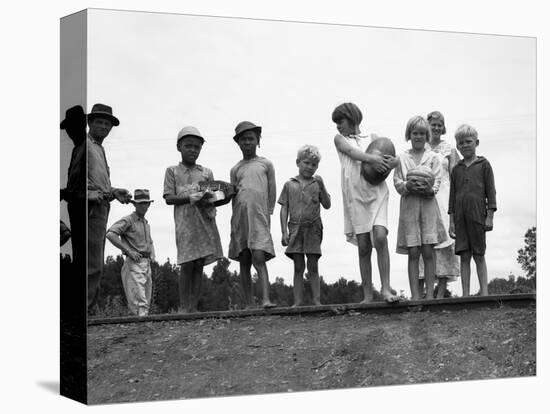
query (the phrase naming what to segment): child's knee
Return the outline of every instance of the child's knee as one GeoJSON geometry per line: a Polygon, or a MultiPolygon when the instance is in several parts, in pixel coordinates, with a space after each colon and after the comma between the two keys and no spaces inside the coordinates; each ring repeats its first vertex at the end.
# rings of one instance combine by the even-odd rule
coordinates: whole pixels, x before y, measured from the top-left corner
{"type": "Polygon", "coordinates": [[[318,257],[313,255],[307,257],[307,267],[308,273],[313,274],[317,274],[318,272],[318,257]]]}
{"type": "Polygon", "coordinates": [[[412,247],[408,249],[408,253],[409,259],[415,260],[419,260],[421,253],[421,251],[419,247],[412,247]]]}
{"type": "Polygon", "coordinates": [[[373,241],[375,243],[373,243],[376,250],[378,250],[383,249],[387,247],[387,237],[384,235],[386,234],[375,234],[373,241]]]}
{"type": "Polygon", "coordinates": [[[387,247],[387,231],[385,227],[379,226],[374,226],[373,229],[373,240],[374,248],[378,250],[387,247]]]}
{"type": "Polygon", "coordinates": [[[463,252],[460,254],[460,258],[461,262],[470,262],[472,256],[471,252],[463,252]]]}
{"type": "Polygon", "coordinates": [[[474,261],[476,264],[480,264],[484,263],[485,259],[484,255],[480,255],[474,254],[472,255],[474,260],[474,261]]]}
{"type": "Polygon", "coordinates": [[[434,248],[430,245],[423,245],[421,249],[421,253],[424,260],[432,260],[434,256],[433,249],[434,248]]]}
{"type": "Polygon", "coordinates": [[[260,250],[255,250],[253,251],[252,252],[252,263],[254,267],[259,267],[265,265],[265,259],[264,252],[260,250]]]}
{"type": "Polygon", "coordinates": [[[365,238],[361,238],[363,239],[358,239],[358,253],[360,257],[370,257],[370,256],[372,252],[372,245],[370,241],[370,237],[369,239],[365,238]]]}
{"type": "Polygon", "coordinates": [[[303,257],[295,257],[297,256],[296,254],[293,258],[295,272],[299,273],[303,273],[305,270],[306,265],[305,264],[303,257]]]}

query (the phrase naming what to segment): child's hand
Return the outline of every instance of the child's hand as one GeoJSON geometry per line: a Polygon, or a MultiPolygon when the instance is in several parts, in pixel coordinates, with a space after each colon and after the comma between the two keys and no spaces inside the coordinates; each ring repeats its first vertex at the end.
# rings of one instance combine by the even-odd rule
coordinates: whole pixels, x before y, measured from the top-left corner
{"type": "Polygon", "coordinates": [[[189,202],[192,206],[193,205],[198,202],[203,198],[204,194],[204,192],[197,192],[189,194],[189,202]]]}
{"type": "Polygon", "coordinates": [[[454,221],[451,220],[450,222],[449,229],[449,235],[452,239],[456,239],[456,235],[454,221]]]}
{"type": "Polygon", "coordinates": [[[95,203],[100,203],[103,199],[103,192],[99,190],[89,190],[87,195],[88,201],[88,202],[95,203]]]}
{"type": "Polygon", "coordinates": [[[389,167],[389,169],[394,169],[399,163],[399,161],[397,157],[394,157],[390,155],[384,155],[384,159],[385,159],[389,167]]]}
{"type": "Polygon", "coordinates": [[[127,254],[133,261],[139,261],[141,258],[142,257],[140,253],[136,251],[128,251],[127,254]]]}
{"type": "Polygon", "coordinates": [[[317,175],[315,175],[314,174],[313,179],[319,183],[319,185],[321,188],[324,187],[324,182],[321,176],[317,175]]]}
{"type": "Polygon", "coordinates": [[[376,154],[370,154],[372,158],[372,164],[373,166],[376,171],[382,174],[386,172],[390,168],[387,161],[383,156],[376,154]]]}
{"type": "Polygon", "coordinates": [[[282,237],[282,241],[281,239],[282,246],[288,246],[289,238],[288,234],[283,234],[282,237]]]}
{"type": "Polygon", "coordinates": [[[132,197],[128,190],[121,188],[117,188],[112,190],[112,193],[115,199],[116,198],[120,203],[124,204],[128,204],[132,198],[132,197]]]}
{"type": "Polygon", "coordinates": [[[485,221],[485,225],[484,227],[485,231],[492,231],[493,227],[493,221],[492,217],[486,217],[485,221]]]}

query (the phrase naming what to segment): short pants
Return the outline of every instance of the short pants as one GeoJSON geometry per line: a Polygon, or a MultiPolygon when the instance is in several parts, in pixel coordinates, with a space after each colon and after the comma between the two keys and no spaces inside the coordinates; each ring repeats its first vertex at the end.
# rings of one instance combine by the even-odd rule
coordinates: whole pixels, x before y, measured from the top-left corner
{"type": "Polygon", "coordinates": [[[312,222],[298,224],[297,223],[288,222],[289,232],[289,241],[287,249],[285,250],[285,254],[290,257],[294,254],[313,254],[321,256],[321,245],[323,234],[323,228],[321,218],[312,222]]]}
{"type": "Polygon", "coordinates": [[[466,218],[462,218],[455,221],[455,232],[456,236],[455,245],[455,254],[459,255],[463,252],[470,252],[474,255],[484,255],[486,250],[486,235],[485,226],[472,220],[466,218]]]}

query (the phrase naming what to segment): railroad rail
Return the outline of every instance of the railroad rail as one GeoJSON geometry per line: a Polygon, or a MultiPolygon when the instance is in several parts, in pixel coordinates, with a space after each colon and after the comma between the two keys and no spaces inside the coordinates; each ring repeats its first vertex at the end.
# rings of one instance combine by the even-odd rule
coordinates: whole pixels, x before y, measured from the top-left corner
{"type": "Polygon", "coordinates": [[[415,311],[452,311],[482,308],[515,307],[523,307],[536,306],[536,294],[507,294],[503,295],[475,296],[425,300],[410,300],[392,303],[380,302],[375,302],[368,304],[351,303],[341,304],[330,304],[314,306],[290,307],[279,307],[268,309],[258,308],[252,309],[217,311],[189,313],[154,314],[146,316],[129,316],[102,318],[88,318],[88,326],[110,324],[122,324],[133,323],[205,319],[212,318],[237,318],[274,315],[285,316],[299,315],[303,316],[316,315],[339,315],[349,313],[372,313],[385,314],[415,311]]]}

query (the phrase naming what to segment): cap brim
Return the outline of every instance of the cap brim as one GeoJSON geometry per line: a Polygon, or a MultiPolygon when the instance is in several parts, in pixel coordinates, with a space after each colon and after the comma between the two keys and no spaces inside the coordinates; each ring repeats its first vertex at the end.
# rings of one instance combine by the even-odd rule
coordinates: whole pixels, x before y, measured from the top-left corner
{"type": "Polygon", "coordinates": [[[103,118],[107,119],[111,122],[113,126],[118,126],[120,123],[118,119],[114,116],[107,113],[95,112],[87,115],[89,121],[95,118],[103,118]]]}
{"type": "Polygon", "coordinates": [[[178,138],[177,142],[178,142],[183,139],[189,137],[195,137],[201,139],[204,143],[205,141],[205,139],[201,136],[196,135],[192,134],[187,134],[180,137],[178,138]]]}
{"type": "Polygon", "coordinates": [[[260,126],[255,126],[257,127],[253,127],[247,128],[241,131],[232,138],[236,141],[238,141],[239,136],[248,131],[255,130],[257,130],[259,135],[261,135],[262,127],[260,126]]]}

